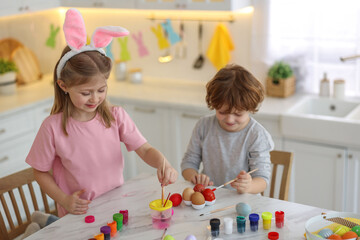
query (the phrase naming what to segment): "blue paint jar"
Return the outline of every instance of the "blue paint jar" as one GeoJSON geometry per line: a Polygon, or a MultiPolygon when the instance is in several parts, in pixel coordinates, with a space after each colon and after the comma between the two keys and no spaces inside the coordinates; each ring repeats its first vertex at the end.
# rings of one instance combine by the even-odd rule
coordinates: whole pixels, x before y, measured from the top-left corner
{"type": "Polygon", "coordinates": [[[211,231],[211,235],[214,237],[215,237],[219,236],[220,232],[219,228],[220,224],[220,219],[216,218],[214,218],[210,220],[211,231]]]}
{"type": "Polygon", "coordinates": [[[254,232],[258,231],[258,225],[259,219],[259,215],[255,213],[253,213],[249,215],[250,225],[250,226],[251,231],[255,231],[254,232]]]}
{"type": "Polygon", "coordinates": [[[240,233],[244,233],[245,231],[246,224],[246,220],[244,216],[237,216],[236,220],[237,222],[237,231],[240,233]]]}

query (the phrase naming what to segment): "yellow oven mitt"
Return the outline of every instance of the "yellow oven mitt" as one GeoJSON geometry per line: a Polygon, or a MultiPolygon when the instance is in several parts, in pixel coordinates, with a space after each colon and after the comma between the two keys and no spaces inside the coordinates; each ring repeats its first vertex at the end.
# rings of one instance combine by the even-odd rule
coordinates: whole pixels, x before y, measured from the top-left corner
{"type": "Polygon", "coordinates": [[[209,59],[216,68],[218,70],[225,66],[229,62],[231,58],[230,53],[230,51],[234,50],[234,45],[228,30],[224,24],[218,24],[215,30],[214,34],[212,38],[206,54],[209,59]]]}

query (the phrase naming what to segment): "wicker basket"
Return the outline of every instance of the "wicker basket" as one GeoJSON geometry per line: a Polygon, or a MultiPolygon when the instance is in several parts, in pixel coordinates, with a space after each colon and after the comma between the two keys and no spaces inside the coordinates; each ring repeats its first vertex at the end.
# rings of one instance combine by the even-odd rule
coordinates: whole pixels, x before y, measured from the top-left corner
{"type": "Polygon", "coordinates": [[[284,98],[293,95],[295,92],[295,78],[293,75],[292,77],[285,79],[279,79],[279,83],[276,84],[274,83],[272,78],[268,77],[266,81],[266,94],[269,96],[276,97],[280,97],[284,98]]]}

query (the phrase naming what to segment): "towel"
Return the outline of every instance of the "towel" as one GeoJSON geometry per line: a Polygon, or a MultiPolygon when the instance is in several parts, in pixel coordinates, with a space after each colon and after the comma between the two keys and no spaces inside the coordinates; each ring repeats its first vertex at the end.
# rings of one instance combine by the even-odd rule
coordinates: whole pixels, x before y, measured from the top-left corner
{"type": "Polygon", "coordinates": [[[231,58],[230,53],[230,51],[234,50],[234,45],[228,30],[224,24],[218,24],[215,30],[214,34],[212,38],[206,54],[209,59],[216,68],[218,70],[225,66],[227,64],[228,64],[231,58]]]}

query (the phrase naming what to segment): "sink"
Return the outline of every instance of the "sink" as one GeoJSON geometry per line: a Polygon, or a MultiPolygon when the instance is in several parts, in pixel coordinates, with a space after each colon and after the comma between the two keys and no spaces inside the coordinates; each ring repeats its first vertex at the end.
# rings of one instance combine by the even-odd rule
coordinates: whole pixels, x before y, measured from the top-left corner
{"type": "Polygon", "coordinates": [[[284,136],[288,138],[293,138],[305,140],[332,144],[336,144],[340,143],[345,146],[351,146],[360,141],[360,134],[353,134],[359,132],[360,132],[360,102],[328,98],[312,97],[306,97],[297,103],[281,116],[281,130],[284,136]]]}
{"type": "Polygon", "coordinates": [[[308,115],[323,116],[338,117],[342,118],[346,116],[360,104],[356,102],[354,102],[341,100],[329,98],[306,98],[297,104],[287,112],[291,114],[302,115],[308,115]]]}

